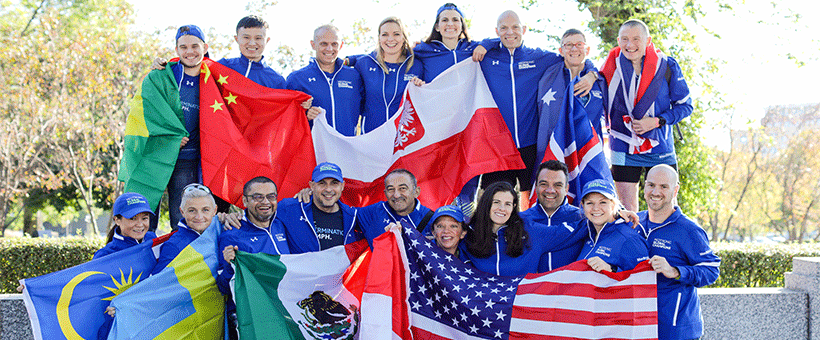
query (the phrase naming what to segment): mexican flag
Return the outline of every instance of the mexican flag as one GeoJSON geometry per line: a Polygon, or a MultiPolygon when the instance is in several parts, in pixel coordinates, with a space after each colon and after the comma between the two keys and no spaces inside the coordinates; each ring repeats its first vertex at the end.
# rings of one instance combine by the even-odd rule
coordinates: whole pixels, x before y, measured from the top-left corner
{"type": "Polygon", "coordinates": [[[251,339],[317,339],[321,338],[344,339],[356,339],[361,318],[360,305],[371,254],[366,241],[362,240],[351,244],[336,247],[323,251],[292,255],[278,255],[238,252],[234,261],[235,269],[233,296],[236,303],[240,338],[244,340],[251,339]]]}

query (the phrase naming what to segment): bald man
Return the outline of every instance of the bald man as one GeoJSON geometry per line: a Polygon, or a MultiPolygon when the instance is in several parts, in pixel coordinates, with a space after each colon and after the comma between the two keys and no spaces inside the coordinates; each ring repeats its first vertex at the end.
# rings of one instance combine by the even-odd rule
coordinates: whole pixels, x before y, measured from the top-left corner
{"type": "Polygon", "coordinates": [[[645,182],[644,195],[649,210],[638,213],[643,228],[638,228],[639,232],[646,237],[649,249],[650,263],[657,274],[658,332],[660,340],[696,339],[702,337],[703,327],[699,301],[696,288],[714,283],[719,275],[720,258],[712,252],[706,233],[698,224],[684,215],[676,204],[677,194],[679,189],[678,174],[675,169],[668,165],[663,164],[654,166],[648,171],[645,182]]]}
{"type": "MultiPolygon", "coordinates": [[[[515,11],[505,11],[498,18],[496,32],[499,38],[484,40],[481,45],[488,49],[481,62],[481,67],[493,97],[527,169],[496,172],[485,174],[482,179],[483,188],[497,181],[507,181],[514,186],[518,181],[523,197],[529,196],[525,192],[531,188],[534,170],[539,161],[536,155],[536,142],[538,134],[538,84],[544,73],[550,66],[563,62],[561,56],[553,52],[526,47],[523,43],[523,37],[527,30],[515,11]]],[[[576,88],[582,95],[586,95],[592,87],[597,77],[597,73],[591,71],[581,79],[576,88]]]]}

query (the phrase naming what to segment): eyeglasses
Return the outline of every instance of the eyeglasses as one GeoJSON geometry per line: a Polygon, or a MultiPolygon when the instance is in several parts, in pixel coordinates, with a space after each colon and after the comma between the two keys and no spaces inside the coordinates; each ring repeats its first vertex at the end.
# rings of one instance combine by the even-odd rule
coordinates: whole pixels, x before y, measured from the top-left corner
{"type": "Polygon", "coordinates": [[[264,199],[266,199],[270,202],[275,202],[277,199],[277,193],[273,193],[265,195],[260,194],[246,195],[243,196],[251,198],[254,202],[260,203],[264,201],[264,199]]]}
{"type": "Polygon", "coordinates": [[[201,184],[196,183],[192,183],[187,185],[183,188],[183,193],[184,193],[196,190],[200,190],[210,194],[212,193],[210,189],[208,187],[201,184]]]}
{"type": "Polygon", "coordinates": [[[585,46],[585,42],[579,42],[577,43],[564,43],[562,46],[562,48],[566,50],[570,50],[573,46],[574,47],[580,50],[581,48],[582,50],[585,46]]]}

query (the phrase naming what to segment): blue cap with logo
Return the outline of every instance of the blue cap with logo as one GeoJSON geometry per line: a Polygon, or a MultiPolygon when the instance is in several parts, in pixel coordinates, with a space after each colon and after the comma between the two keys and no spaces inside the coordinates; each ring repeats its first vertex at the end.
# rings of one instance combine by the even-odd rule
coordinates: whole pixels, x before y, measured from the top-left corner
{"type": "Polygon", "coordinates": [[[138,214],[144,212],[148,212],[154,214],[145,197],[138,193],[129,192],[121,195],[117,198],[113,206],[113,215],[119,215],[125,218],[132,218],[138,214]]]}
{"type": "Polygon", "coordinates": [[[598,193],[604,196],[609,199],[613,200],[617,197],[615,189],[613,184],[611,180],[596,179],[586,183],[583,188],[581,198],[582,199],[591,193],[598,193]]]}
{"type": "Polygon", "coordinates": [[[326,178],[331,178],[335,179],[339,181],[343,181],[342,171],[338,165],[328,162],[323,162],[316,166],[313,171],[311,180],[314,182],[318,182],[326,178]]]}
{"type": "Polygon", "coordinates": [[[175,39],[175,43],[178,42],[179,38],[185,35],[191,35],[197,37],[205,43],[206,42],[203,31],[199,27],[195,25],[183,25],[178,28],[175,39]]]}
{"type": "Polygon", "coordinates": [[[463,19],[464,15],[460,9],[454,4],[452,3],[447,3],[443,5],[437,10],[436,18],[438,19],[441,13],[445,10],[454,10],[459,13],[463,19]]]}
{"type": "Polygon", "coordinates": [[[457,221],[462,223],[466,223],[463,212],[458,206],[450,205],[446,205],[437,209],[433,215],[431,220],[433,224],[438,218],[443,216],[447,216],[451,217],[457,221]]]}

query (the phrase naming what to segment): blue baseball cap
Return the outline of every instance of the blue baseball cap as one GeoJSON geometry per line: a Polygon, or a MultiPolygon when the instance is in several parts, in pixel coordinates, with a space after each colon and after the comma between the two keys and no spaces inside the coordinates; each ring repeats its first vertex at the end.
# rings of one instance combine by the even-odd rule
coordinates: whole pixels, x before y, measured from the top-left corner
{"type": "Polygon", "coordinates": [[[129,192],[121,195],[117,198],[113,206],[113,215],[119,215],[125,218],[132,218],[138,214],[144,212],[148,212],[154,214],[145,197],[138,193],[129,192]]]}
{"type": "Polygon", "coordinates": [[[464,15],[462,12],[455,4],[451,3],[447,3],[443,5],[437,10],[436,19],[437,20],[442,12],[445,10],[454,10],[458,12],[461,16],[463,19],[464,15]]]}
{"type": "Polygon", "coordinates": [[[582,199],[591,193],[597,193],[601,194],[607,198],[613,200],[615,200],[617,196],[614,186],[611,180],[596,179],[586,183],[583,188],[581,198],[582,199]]]}
{"type": "Polygon", "coordinates": [[[318,182],[326,178],[332,178],[337,180],[341,182],[343,179],[342,172],[339,166],[335,164],[327,162],[323,162],[316,166],[313,171],[311,180],[314,182],[318,182]]]}
{"type": "Polygon", "coordinates": [[[433,224],[439,217],[446,216],[451,217],[457,221],[462,223],[466,223],[464,215],[462,211],[458,206],[450,205],[446,205],[437,209],[431,219],[433,224]]]}
{"type": "Polygon", "coordinates": [[[187,35],[191,35],[197,37],[205,43],[206,42],[203,31],[199,27],[195,25],[183,25],[178,28],[175,39],[176,44],[181,36],[187,35]]]}

